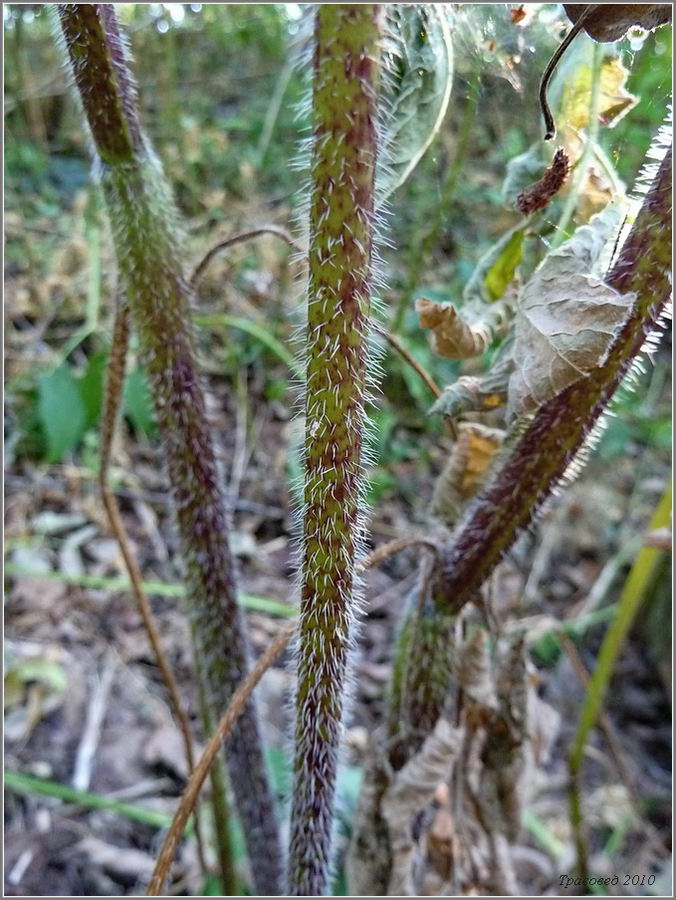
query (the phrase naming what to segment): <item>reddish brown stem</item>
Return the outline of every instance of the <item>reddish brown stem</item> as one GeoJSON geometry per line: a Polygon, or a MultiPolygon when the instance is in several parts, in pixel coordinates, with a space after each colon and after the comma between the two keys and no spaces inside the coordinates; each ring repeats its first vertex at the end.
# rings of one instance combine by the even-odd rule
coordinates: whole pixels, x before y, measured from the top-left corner
{"type": "Polygon", "coordinates": [[[248,699],[260,680],[287,645],[295,626],[290,624],[280,632],[252,669],[233,696],[215,731],[204,750],[187,784],[157,860],[151,881],[147,892],[147,896],[158,896],[162,893],[166,879],[188,820],[196,804],[202,787],[219,751],[245,706],[248,699]]]}
{"type": "MultiPolygon", "coordinates": [[[[189,720],[181,700],[177,682],[163,648],[162,643],[151,605],[144,589],[142,575],[121,516],[117,499],[110,488],[108,479],[115,428],[120,408],[129,336],[129,310],[123,299],[118,297],[114,326],[111,351],[108,364],[101,429],[101,450],[99,474],[99,486],[103,504],[112,530],[118,543],[131,584],[133,594],[161,676],[169,697],[170,705],[182,735],[188,773],[192,773],[194,766],[193,739],[189,720]]],[[[201,825],[197,809],[195,815],[196,835],[200,862],[203,872],[207,873],[201,825]]]]}

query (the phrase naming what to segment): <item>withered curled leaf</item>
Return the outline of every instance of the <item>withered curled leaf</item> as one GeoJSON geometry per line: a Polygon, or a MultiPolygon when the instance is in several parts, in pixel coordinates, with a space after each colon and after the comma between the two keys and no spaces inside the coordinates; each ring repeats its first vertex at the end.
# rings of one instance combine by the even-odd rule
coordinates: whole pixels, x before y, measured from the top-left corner
{"type": "Polygon", "coordinates": [[[524,8],[524,4],[520,4],[518,7],[510,9],[510,13],[511,23],[514,25],[519,24],[527,16],[527,12],[524,8]]]}
{"type": "Polygon", "coordinates": [[[455,674],[459,686],[463,689],[467,702],[471,702],[475,707],[474,724],[477,724],[477,715],[481,720],[481,724],[485,724],[498,709],[499,702],[497,694],[487,632],[481,628],[477,628],[468,638],[458,655],[455,674]]]}
{"type": "Polygon", "coordinates": [[[440,718],[433,732],[426,739],[420,751],[398,772],[392,785],[387,790],[382,801],[382,813],[388,828],[392,858],[392,864],[388,894],[392,896],[412,896],[418,893],[415,877],[416,866],[420,852],[415,836],[415,825],[420,813],[432,800],[438,786],[448,780],[451,769],[459,754],[463,735],[461,729],[455,728],[445,719],[440,718]]]}
{"type": "Polygon", "coordinates": [[[672,4],[640,4],[628,5],[603,3],[590,5],[582,4],[564,4],[564,8],[573,25],[551,58],[543,73],[539,90],[539,97],[546,128],[545,140],[549,140],[556,135],[556,127],[547,98],[548,84],[560,60],[578,33],[583,30],[597,42],[613,42],[622,38],[634,26],[640,26],[648,31],[672,21],[672,4]]]}
{"type": "Polygon", "coordinates": [[[525,654],[525,642],[519,637],[504,648],[500,648],[497,657],[496,685],[498,700],[498,710],[487,722],[486,738],[481,751],[481,760],[483,764],[482,788],[480,801],[484,809],[484,819],[493,833],[504,835],[512,842],[516,840],[520,831],[526,772],[532,758],[529,730],[535,724],[528,721],[528,698],[531,687],[529,683],[525,654]]]}
{"type": "Polygon", "coordinates": [[[439,414],[455,419],[468,412],[486,412],[503,406],[507,399],[507,390],[509,375],[513,366],[494,377],[494,372],[489,372],[485,377],[467,376],[461,376],[452,384],[446,387],[430,409],[430,414],[439,414]]]}
{"type": "Polygon", "coordinates": [[[465,321],[458,310],[452,304],[436,302],[423,297],[416,300],[416,309],[418,313],[421,327],[433,330],[432,346],[436,353],[446,358],[456,360],[467,359],[483,354],[490,344],[491,336],[487,329],[480,327],[473,327],[465,321]]]}
{"type": "Polygon", "coordinates": [[[442,415],[456,420],[469,412],[488,412],[506,405],[509,379],[514,369],[514,363],[512,354],[513,344],[513,332],[509,330],[493,358],[489,371],[480,376],[462,376],[444,389],[429,411],[433,415],[442,415]]]}
{"type": "Polygon", "coordinates": [[[415,301],[421,327],[432,330],[433,334],[432,346],[435,352],[448,359],[461,360],[479,356],[487,350],[494,337],[502,334],[509,319],[511,308],[506,304],[496,303],[489,306],[481,319],[475,323],[469,321],[452,304],[433,301],[423,297],[415,301]]]}
{"type": "Polygon", "coordinates": [[[455,525],[467,500],[477,493],[496,453],[502,443],[504,436],[503,431],[476,423],[465,422],[458,425],[458,438],[445,467],[436,484],[431,511],[438,518],[448,527],[455,525]]]}
{"type": "Polygon", "coordinates": [[[591,272],[615,226],[613,222],[617,210],[608,208],[575,232],[568,241],[547,255],[522,292],[515,322],[514,358],[515,368],[508,386],[508,419],[513,419],[545,402],[579,378],[589,375],[594,368],[603,364],[614,338],[629,314],[635,298],[634,294],[620,295],[591,272]]]}
{"type": "MultiPolygon", "coordinates": [[[[574,51],[571,55],[571,62],[577,63],[565,73],[565,79],[561,93],[560,106],[557,118],[564,148],[573,163],[578,159],[582,149],[578,134],[581,130],[589,127],[590,111],[590,97],[592,89],[593,69],[590,54],[574,51]]],[[[626,86],[629,75],[629,71],[617,56],[607,56],[602,62],[600,71],[598,111],[601,122],[607,127],[613,127],[638,101],[638,97],[628,92],[626,86]]]]}

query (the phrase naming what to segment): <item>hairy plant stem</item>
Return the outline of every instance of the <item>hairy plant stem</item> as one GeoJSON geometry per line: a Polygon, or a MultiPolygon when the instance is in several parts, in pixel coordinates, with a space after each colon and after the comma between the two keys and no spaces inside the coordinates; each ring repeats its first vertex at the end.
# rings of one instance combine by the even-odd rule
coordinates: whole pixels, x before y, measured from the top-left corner
{"type": "Polygon", "coordinates": [[[336,770],[346,685],[347,660],[355,608],[354,591],[361,541],[362,453],[371,285],[371,268],[377,140],[377,73],[382,10],[379,5],[322,5],[317,8],[315,26],[309,268],[306,377],[305,475],[293,795],[288,886],[292,895],[323,895],[329,875],[336,770]]]}
{"type": "MultiPolygon", "coordinates": [[[[628,319],[617,336],[606,362],[589,376],[577,381],[536,410],[517,435],[495,475],[467,510],[450,541],[442,547],[430,580],[423,577],[409,604],[397,644],[387,720],[387,735],[381,739],[387,750],[374,755],[364,776],[365,788],[358,813],[348,863],[351,890],[356,893],[386,894],[392,855],[381,805],[391,779],[391,771],[400,769],[420,748],[448,703],[453,682],[453,636],[457,614],[478,596],[481,587],[522,529],[528,525],[565,474],[653,329],[670,296],[671,228],[671,150],[661,164],[618,259],[605,281],[621,293],[637,293],[637,300],[628,319]]],[[[579,797],[574,784],[570,792],[571,820],[579,816],[579,797]]],[[[584,859],[584,843],[578,840],[578,854],[584,859]]]]}
{"type": "MultiPolygon", "coordinates": [[[[523,528],[527,527],[569,469],[651,332],[671,296],[671,149],[661,163],[619,257],[604,281],[621,293],[636,293],[637,299],[631,313],[618,334],[604,364],[572,384],[537,409],[524,424],[506,452],[501,466],[468,508],[453,537],[440,551],[440,562],[431,585],[432,602],[440,622],[457,613],[476,597],[481,587],[523,528]]],[[[434,671],[447,664],[446,683],[451,685],[448,645],[439,639],[436,653],[422,658],[417,649],[408,651],[412,661],[411,684],[420,682],[425,670],[434,671]]],[[[427,696],[418,701],[427,705],[426,718],[435,722],[444,707],[434,680],[430,680],[427,696]]]]}
{"type": "Polygon", "coordinates": [[[440,608],[434,603],[430,593],[430,578],[426,577],[410,599],[398,638],[388,705],[388,760],[393,769],[398,770],[421,748],[426,738],[432,731],[449,696],[453,640],[457,616],[440,608]]]}
{"type": "MultiPolygon", "coordinates": [[[[375,760],[364,777],[371,793],[362,804],[354,833],[350,864],[355,876],[350,888],[356,891],[366,886],[372,894],[386,893],[385,862],[391,857],[381,807],[388,781],[387,764],[398,770],[418,750],[447,705],[453,677],[452,640],[455,616],[479,595],[479,590],[523,528],[527,527],[568,470],[653,330],[671,297],[671,262],[672,156],[670,148],[661,162],[618,259],[604,281],[620,293],[636,293],[637,298],[629,316],[616,337],[605,363],[543,404],[526,421],[509,447],[498,470],[467,510],[450,541],[439,552],[439,561],[430,583],[423,579],[402,626],[396,652],[387,726],[388,760],[375,760]],[[364,858],[378,860],[378,877],[363,878],[364,858]]],[[[586,851],[580,826],[580,796],[573,776],[569,798],[581,868],[585,867],[586,851]]],[[[577,777],[580,765],[582,741],[579,737],[571,769],[577,777]]],[[[593,721],[598,708],[590,703],[588,721],[593,721]]]]}
{"type": "MultiPolygon", "coordinates": [[[[185,256],[178,216],[160,165],[140,129],[134,86],[113,5],[62,4],[57,9],[72,70],[97,153],[100,178],[112,225],[120,278],[138,334],[143,361],[149,373],[158,425],[163,441],[186,578],[190,617],[195,637],[195,651],[206,676],[209,702],[216,717],[225,709],[248,668],[248,644],[236,593],[236,571],[228,540],[230,524],[208,424],[190,322],[193,296],[185,269],[185,256]]],[[[278,894],[281,888],[282,856],[272,796],[264,763],[256,711],[251,697],[227,744],[228,766],[247,842],[255,888],[260,894],[278,894]]]]}

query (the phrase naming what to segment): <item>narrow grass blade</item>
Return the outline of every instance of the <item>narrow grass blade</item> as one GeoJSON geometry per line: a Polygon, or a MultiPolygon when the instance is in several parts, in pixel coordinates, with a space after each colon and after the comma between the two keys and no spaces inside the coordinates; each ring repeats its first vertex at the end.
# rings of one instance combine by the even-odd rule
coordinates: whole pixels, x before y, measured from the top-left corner
{"type": "MultiPolygon", "coordinates": [[[[70,575],[56,571],[44,572],[35,572],[27,568],[11,563],[6,563],[4,570],[6,576],[25,577],[36,577],[46,580],[59,582],[85,588],[115,591],[131,590],[129,579],[109,577],[84,575],[70,575]]],[[[289,605],[271,598],[240,594],[238,599],[241,606],[245,609],[261,612],[286,618],[294,617],[296,613],[295,609],[289,605]]],[[[166,597],[185,597],[185,589],[183,585],[153,581],[144,581],[145,590],[151,595],[166,597]]]]}
{"type": "Polygon", "coordinates": [[[193,320],[197,326],[235,328],[246,332],[261,342],[283,362],[287,365],[294,376],[303,377],[304,373],[302,365],[296,360],[288,349],[273,335],[257,322],[245,318],[232,316],[226,314],[196,315],[193,320]]]}
{"type": "Polygon", "coordinates": [[[108,810],[128,819],[160,829],[168,828],[172,820],[172,816],[159,812],[116,800],[102,795],[79,790],[57,782],[9,770],[4,770],[4,783],[6,788],[16,793],[28,796],[37,795],[47,796],[59,799],[66,803],[75,804],[90,809],[108,810]]]}

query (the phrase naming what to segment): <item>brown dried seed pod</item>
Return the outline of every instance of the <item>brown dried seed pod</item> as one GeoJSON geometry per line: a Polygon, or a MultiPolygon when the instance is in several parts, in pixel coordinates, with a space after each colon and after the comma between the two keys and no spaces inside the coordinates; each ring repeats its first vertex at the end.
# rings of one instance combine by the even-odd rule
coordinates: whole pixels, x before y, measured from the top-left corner
{"type": "Polygon", "coordinates": [[[528,215],[547,206],[551,199],[561,188],[567,179],[570,169],[568,156],[563,148],[559,148],[554,155],[551,166],[547,169],[540,180],[520,193],[516,201],[516,206],[524,215],[528,215]]]}

